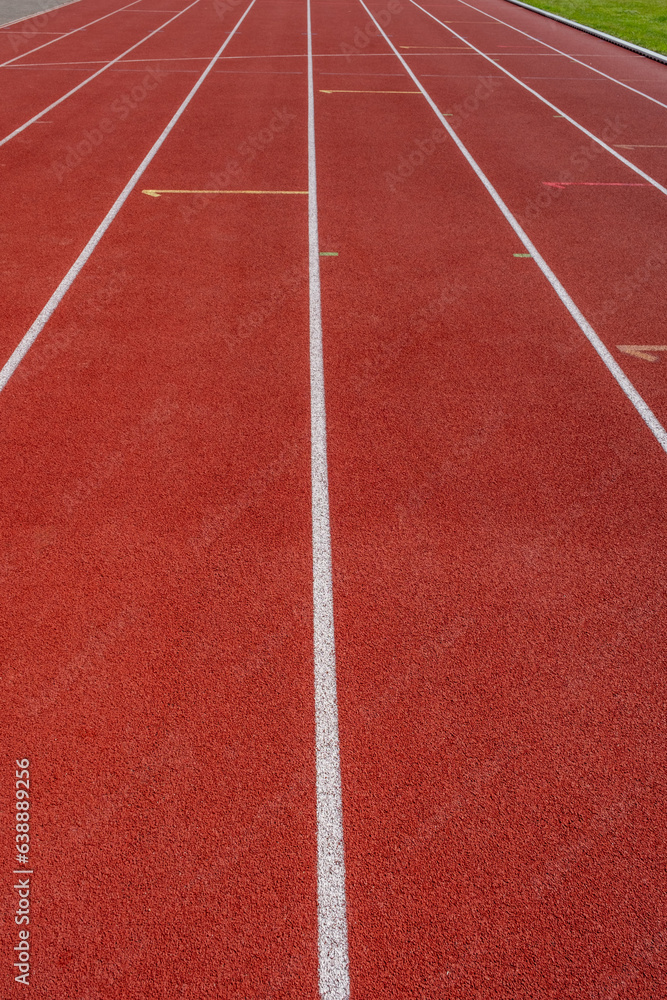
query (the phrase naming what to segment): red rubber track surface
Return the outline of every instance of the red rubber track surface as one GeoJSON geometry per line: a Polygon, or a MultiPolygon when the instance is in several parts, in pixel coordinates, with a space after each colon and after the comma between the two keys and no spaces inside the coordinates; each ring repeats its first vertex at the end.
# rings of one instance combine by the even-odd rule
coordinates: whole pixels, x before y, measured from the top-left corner
{"type": "MultiPolygon", "coordinates": [[[[5,69],[7,91],[10,98],[0,119],[2,138],[50,105],[168,20],[175,15],[147,12],[143,15],[138,12],[125,11],[114,15],[114,34],[110,37],[105,21],[88,29],[83,37],[76,35],[33,54],[5,69]]],[[[191,44],[198,35],[198,41],[205,46],[208,26],[195,12],[196,6],[163,30],[165,34],[185,32],[191,44]]],[[[114,66],[82,88],[80,103],[92,105],[100,118],[108,116],[113,110],[103,104],[105,95],[99,93],[99,88],[104,86],[111,72],[119,73],[119,69],[114,66]]],[[[63,122],[71,124],[72,108],[66,101],[53,111],[60,111],[63,122]]],[[[136,50],[129,57],[151,59],[152,52],[136,50]]],[[[31,129],[48,127],[36,122],[31,129]]],[[[51,121],[51,110],[45,119],[51,121]]],[[[117,79],[114,88],[120,89],[117,79]]],[[[190,53],[186,46],[185,56],[190,53]]]]}
{"type": "MultiPolygon", "coordinates": [[[[665,997],[665,454],[560,302],[454,144],[432,139],[439,122],[420,93],[416,87],[357,1],[315,0],[312,11],[320,251],[321,275],[351,997],[623,1000],[665,997]]],[[[145,195],[141,191],[307,190],[306,2],[258,0],[0,397],[4,697],[2,815],[14,815],[14,759],[31,760],[31,992],[44,998],[317,998],[317,907],[310,482],[308,210],[305,195],[145,195]]],[[[385,29],[545,259],[662,423],[667,422],[667,352],[652,363],[618,352],[618,344],[665,344],[666,197],[641,178],[407,1],[385,29]],[[565,170],[583,184],[553,189],[565,170]]],[[[1,364],[6,361],[247,6],[202,2],[0,150],[3,187],[1,364]]],[[[613,145],[667,146],[666,110],[487,18],[487,11],[667,103],[665,67],[498,0],[422,5],[593,133],[613,145]]],[[[2,73],[4,135],[146,34],[186,3],[144,2],[43,50],[2,73]]],[[[13,825],[4,819],[3,998],[23,995],[10,970],[17,937],[13,825]]],[[[63,32],[115,8],[84,0],[52,15],[63,32]]],[[[619,150],[663,185],[667,182],[663,149],[619,150]]]]}
{"type": "MultiPolygon", "coordinates": [[[[617,395],[608,375],[531,261],[512,257],[523,249],[451,142],[423,154],[437,119],[418,96],[404,95],[388,106],[380,95],[320,95],[318,136],[321,229],[341,257],[324,275],[324,296],[334,565],[353,995],[417,997],[651,997],[665,985],[663,880],[651,862],[664,815],[664,620],[664,483],[664,456],[617,395]],[[419,140],[423,146],[408,177],[399,174],[419,140]]],[[[651,189],[615,200],[603,187],[588,199],[569,191],[526,223],[527,231],[586,314],[655,249],[665,198],[651,189]]],[[[511,208],[517,212],[582,142],[575,130],[508,80],[453,124],[511,208]]],[[[463,102],[487,73],[480,56],[408,56],[408,61],[445,113],[463,102]]],[[[414,89],[401,70],[395,55],[327,59],[326,88],[414,89]]],[[[653,334],[665,284],[654,283],[615,314],[628,343],[653,334]]],[[[395,45],[448,44],[446,33],[406,6],[387,29],[395,45]]],[[[324,34],[351,42],[369,19],[343,5],[317,17],[324,34]]],[[[655,407],[664,402],[665,375],[632,371],[655,407]]],[[[624,167],[605,160],[593,178],[614,179],[624,167]]],[[[386,44],[376,39],[363,52],[380,53],[386,44]]],[[[612,345],[616,329],[598,329],[612,345]]]]}
{"type": "MultiPolygon", "coordinates": [[[[302,293],[275,300],[275,287],[291,290],[307,284],[306,204],[218,200],[184,219],[177,202],[150,199],[137,191],[4,395],[3,450],[8,486],[4,495],[5,577],[10,615],[3,627],[11,670],[6,680],[14,714],[7,742],[30,745],[36,797],[34,853],[43,853],[33,920],[42,927],[34,959],[36,995],[141,997],[316,996],[314,765],[310,617],[307,300],[302,293]],[[28,439],[34,443],[27,476],[9,473],[28,439]],[[183,285],[184,265],[196,279],[183,285]]],[[[166,150],[143,180],[147,186],[201,188],[235,156],[238,176],[249,187],[307,187],[303,157],[306,90],[301,75],[231,76],[212,75],[166,150]],[[275,118],[275,108],[284,116],[271,155],[243,156],[238,148],[275,118]]],[[[71,221],[69,254],[48,256],[52,275],[69,264],[106,208],[191,86],[192,78],[178,75],[152,94],[129,120],[62,182],[78,196],[82,213],[71,221]]],[[[256,7],[246,20],[252,42],[235,44],[238,55],[266,39],[276,53],[302,47],[302,15],[278,19],[256,7]]],[[[212,55],[230,28],[209,14],[197,24],[203,54],[212,55]]],[[[72,134],[95,122],[92,103],[69,113],[72,134]]],[[[58,233],[58,222],[29,216],[34,237],[58,233]]],[[[23,310],[35,309],[41,286],[24,295],[23,310]]],[[[183,49],[195,48],[191,30],[183,49]]]]}

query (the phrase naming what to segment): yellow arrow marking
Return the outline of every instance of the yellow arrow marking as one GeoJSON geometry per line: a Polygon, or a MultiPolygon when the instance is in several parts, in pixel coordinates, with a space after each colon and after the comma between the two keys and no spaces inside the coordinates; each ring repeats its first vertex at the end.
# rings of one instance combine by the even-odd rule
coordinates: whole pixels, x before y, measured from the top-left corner
{"type": "Polygon", "coordinates": [[[389,94],[420,94],[420,91],[387,91],[365,90],[320,90],[321,93],[331,94],[334,93],[366,93],[389,94]]]}
{"type": "Polygon", "coordinates": [[[649,352],[660,351],[667,351],[667,345],[617,345],[618,349],[623,352],[644,360],[656,363],[659,359],[649,352]]]}
{"type": "Polygon", "coordinates": [[[197,193],[208,194],[218,194],[222,193],[229,194],[294,194],[307,195],[309,191],[292,191],[280,190],[276,191],[262,190],[167,190],[145,189],[141,192],[155,198],[159,197],[163,194],[173,193],[176,194],[193,194],[197,193]]]}

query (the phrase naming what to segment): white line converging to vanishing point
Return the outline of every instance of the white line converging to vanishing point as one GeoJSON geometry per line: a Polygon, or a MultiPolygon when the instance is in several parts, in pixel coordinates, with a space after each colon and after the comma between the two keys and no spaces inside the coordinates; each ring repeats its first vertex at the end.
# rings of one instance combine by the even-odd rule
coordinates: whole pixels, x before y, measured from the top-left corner
{"type": "Polygon", "coordinates": [[[321,1000],[350,1000],[341,779],[335,657],[333,600],[323,357],[315,145],[313,64],[310,0],[307,5],[308,49],[308,193],[309,248],[312,529],[313,568],[316,777],[318,919],[319,987],[321,1000]]]}

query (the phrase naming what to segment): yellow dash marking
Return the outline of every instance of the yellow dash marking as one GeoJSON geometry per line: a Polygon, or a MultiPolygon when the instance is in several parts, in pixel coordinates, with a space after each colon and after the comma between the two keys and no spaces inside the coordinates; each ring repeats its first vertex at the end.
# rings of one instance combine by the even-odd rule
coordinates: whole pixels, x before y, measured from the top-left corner
{"type": "Polygon", "coordinates": [[[309,191],[296,191],[278,190],[276,191],[262,190],[167,190],[143,189],[142,193],[155,198],[159,197],[163,194],[167,194],[171,193],[176,194],[242,194],[292,194],[307,195],[309,191]]]}
{"type": "Polygon", "coordinates": [[[334,93],[367,93],[374,94],[372,93],[385,94],[418,94],[422,92],[418,91],[386,91],[364,90],[320,90],[321,93],[331,94],[334,93]]]}
{"type": "Polygon", "coordinates": [[[667,345],[617,345],[618,349],[623,352],[644,360],[656,363],[659,359],[649,352],[663,351],[667,351],[667,345]]]}

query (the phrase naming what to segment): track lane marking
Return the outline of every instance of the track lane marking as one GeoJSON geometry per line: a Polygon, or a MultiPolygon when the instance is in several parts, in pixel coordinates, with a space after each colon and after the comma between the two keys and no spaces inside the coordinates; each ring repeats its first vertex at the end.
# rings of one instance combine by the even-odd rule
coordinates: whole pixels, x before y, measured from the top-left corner
{"type": "Polygon", "coordinates": [[[356,90],[328,90],[320,89],[320,93],[330,94],[337,93],[355,93],[378,94],[420,94],[420,91],[404,91],[356,90]]]}
{"type": "Polygon", "coordinates": [[[414,73],[372,14],[363,0],[358,1],[370,17],[413,81],[417,85],[436,116],[483,185],[527,251],[533,258],[554,291],[631,403],[663,449],[667,454],[667,432],[575,303],[521,226],[481,168],[414,73]]]}
{"type": "Polygon", "coordinates": [[[633,187],[649,187],[650,185],[640,182],[559,182],[561,181],[551,182],[543,181],[542,185],[559,188],[563,188],[569,186],[598,186],[633,187]]]}
{"type": "Polygon", "coordinates": [[[598,69],[579,59],[575,56],[564,52],[556,47],[533,36],[509,23],[504,21],[473,6],[465,0],[458,0],[462,3],[472,9],[484,14],[488,17],[516,31],[550,49],[556,53],[574,61],[580,65],[585,67],[613,82],[664,108],[667,108],[666,104],[635,88],[629,86],[624,82],[598,69]]]}
{"type": "MultiPolygon", "coordinates": [[[[90,239],[45,305],[10,357],[0,371],[0,392],[3,390],[21,362],[85,265],[145,171],[212,70],[219,57],[234,36],[236,28],[234,28],[203,72],[193,87],[123,189],[90,239]]],[[[236,27],[241,24],[257,1],[252,0],[238,21],[236,27]]]]}
{"type": "Polygon", "coordinates": [[[307,195],[309,191],[295,190],[233,190],[229,189],[215,190],[187,190],[155,189],[143,189],[142,193],[157,199],[164,194],[267,194],[290,195],[307,195]]]}
{"type": "Polygon", "coordinates": [[[568,121],[575,127],[640,176],[667,197],[667,188],[619,153],[612,147],[591,132],[565,112],[489,56],[458,34],[419,4],[416,0],[408,0],[416,7],[437,23],[446,28],[460,40],[465,42],[477,54],[488,61],[516,83],[541,101],[568,121]]]}
{"type": "MultiPolygon", "coordinates": [[[[299,59],[306,58],[305,53],[277,53],[273,54],[261,54],[229,55],[221,57],[221,61],[235,60],[276,59],[299,59]]],[[[330,58],[365,57],[389,57],[393,53],[363,52],[354,52],[349,54],[335,53],[313,53],[313,59],[330,58]]],[[[164,57],[146,57],[142,59],[127,59],[122,62],[164,62],[187,61],[207,61],[212,57],[176,57],[172,56],[164,57]]],[[[27,64],[35,66],[43,66],[56,65],[60,66],[77,65],[91,65],[102,64],[104,60],[90,60],[68,60],[64,62],[27,64]]],[[[577,80],[581,78],[565,77],[541,77],[537,79],[552,80],[556,79],[577,80]]],[[[464,54],[471,55],[476,53],[463,50],[450,53],[454,55],[464,54]]],[[[438,54],[429,49],[429,52],[418,52],[413,54],[438,54]]],[[[350,75],[344,70],[340,70],[341,75],[350,75]]],[[[451,76],[454,74],[436,74],[440,76],[451,76]]],[[[487,53],[487,55],[501,55],[501,53],[487,53]]],[[[360,72],[359,75],[377,75],[360,72]]],[[[508,53],[514,55],[520,55],[526,53],[508,53]]]]}
{"type": "Polygon", "coordinates": [[[60,40],[70,36],[91,26],[107,18],[125,10],[141,1],[139,0],[132,0],[132,2],[93,21],[79,27],[67,33],[59,34],[59,37],[36,47],[3,63],[0,63],[0,69],[13,63],[60,40]]]}
{"type": "Polygon", "coordinates": [[[317,196],[311,3],[307,0],[308,108],[308,198],[310,357],[312,544],[313,566],[313,625],[316,779],[318,930],[318,959],[320,1000],[349,1000],[350,990],[345,880],[345,868],[336,671],[327,451],[317,196]]]}
{"type": "Polygon", "coordinates": [[[194,0],[188,6],[136,43],[95,72],[64,95],[35,115],[21,126],[0,140],[0,147],[5,144],[47,113],[62,103],[100,75],[118,62],[126,55],[147,41],[174,21],[184,13],[196,5],[201,0],[194,0]]]}
{"type": "MultiPolygon", "coordinates": [[[[179,61],[207,61],[212,57],[149,57],[130,59],[122,59],[122,63],[147,63],[154,62],[167,63],[179,61]]],[[[229,60],[266,59],[297,59],[306,58],[305,54],[301,53],[286,54],[279,53],[272,55],[230,55],[221,57],[221,62],[229,60]]],[[[105,61],[91,59],[78,61],[70,60],[63,62],[55,62],[32,64],[25,64],[37,67],[48,66],[83,66],[100,65],[105,61]]],[[[345,58],[345,54],[335,53],[314,54],[313,58],[323,58],[328,57],[345,58]]],[[[389,57],[392,53],[351,53],[352,56],[363,55],[368,57],[377,56],[389,57]]],[[[340,75],[350,75],[345,71],[340,71],[340,75]]],[[[367,75],[362,72],[357,75],[367,75]]]]}
{"type": "Polygon", "coordinates": [[[667,345],[617,345],[618,350],[625,353],[640,359],[652,362],[656,362],[660,359],[648,352],[658,352],[667,351],[667,345]]]}
{"type": "MultiPolygon", "coordinates": [[[[69,60],[62,62],[46,62],[30,64],[24,64],[24,67],[15,67],[13,68],[35,67],[39,68],[44,67],[50,67],[54,66],[59,67],[86,66],[101,65],[105,64],[105,60],[69,60]]],[[[176,57],[170,56],[165,59],[158,57],[149,57],[142,59],[121,59],[122,63],[143,63],[157,62],[166,63],[178,61],[204,61],[208,62],[213,57],[176,57]]]]}

